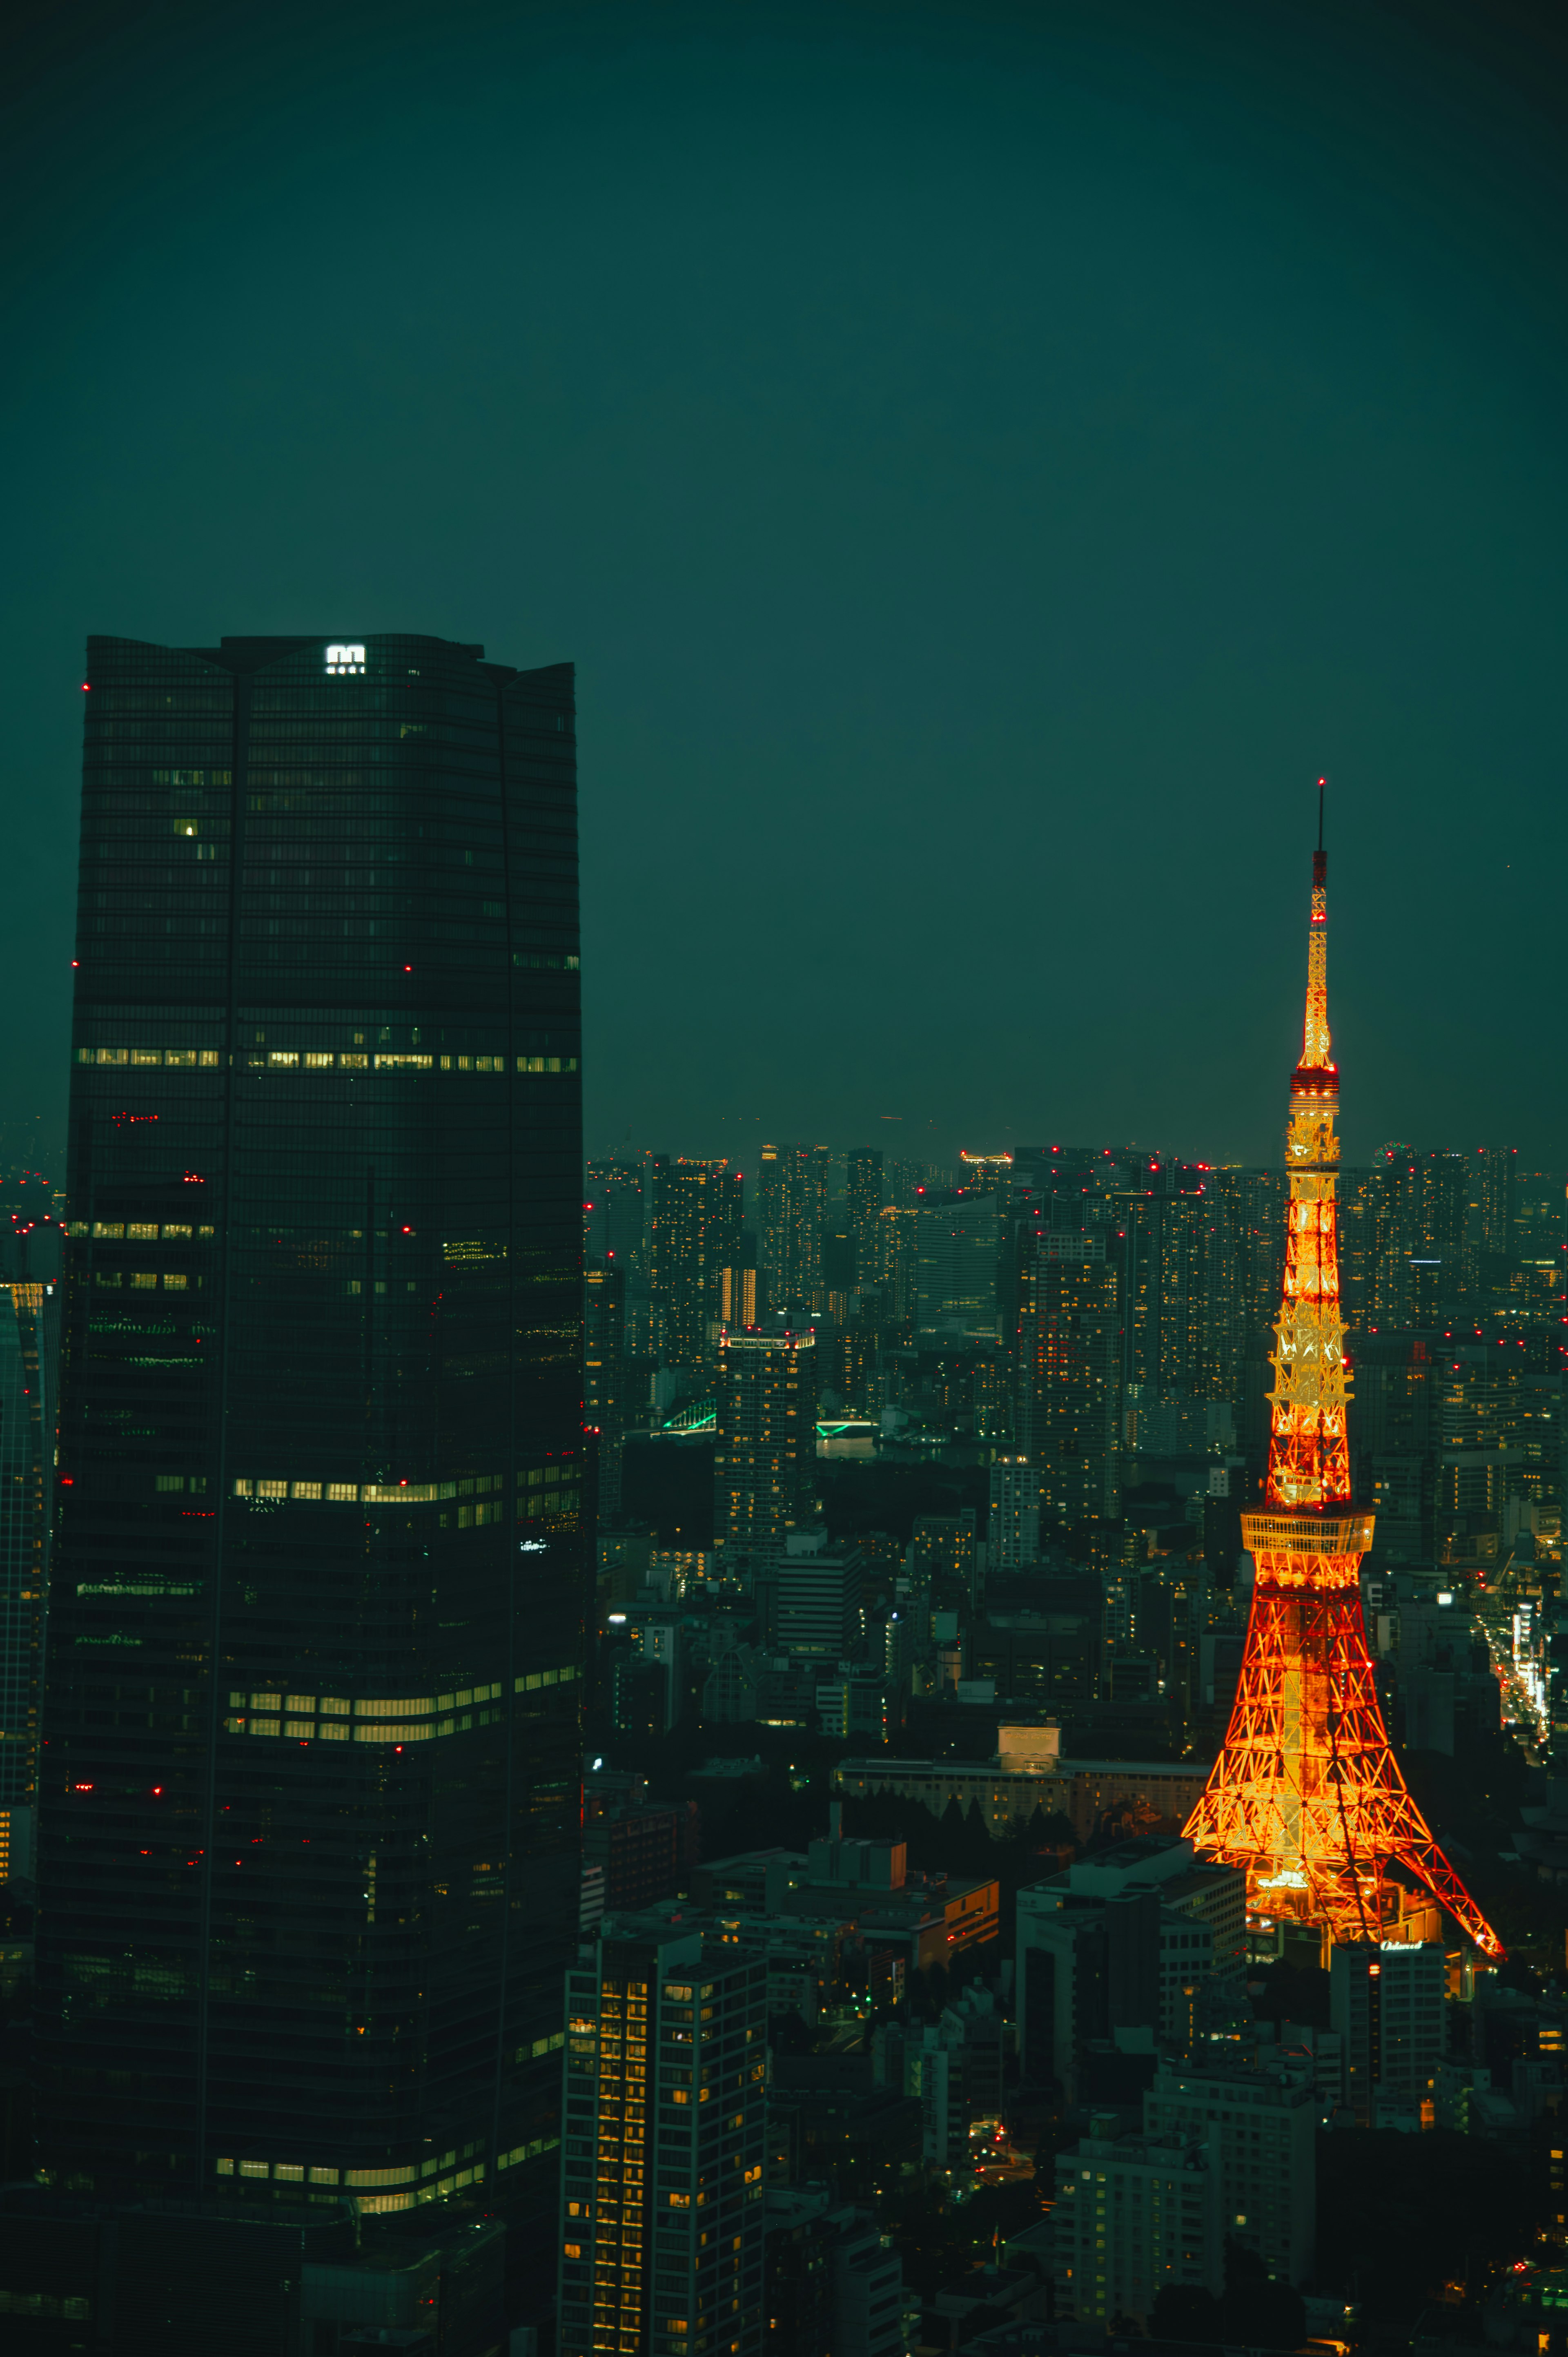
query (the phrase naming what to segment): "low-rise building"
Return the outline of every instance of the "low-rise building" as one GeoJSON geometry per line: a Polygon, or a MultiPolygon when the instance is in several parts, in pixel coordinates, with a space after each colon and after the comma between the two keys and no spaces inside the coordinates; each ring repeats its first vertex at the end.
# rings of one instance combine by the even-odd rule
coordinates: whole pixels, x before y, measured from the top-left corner
{"type": "Polygon", "coordinates": [[[778,1849],[738,1856],[698,1868],[693,1882],[698,1905],[754,1915],[841,1917],[852,1921],[866,1949],[905,1958],[908,1970],[923,1970],[997,1936],[1001,1888],[994,1878],[909,1874],[904,1844],[842,1838],[839,1803],[833,1803],[829,1836],[811,1843],[805,1857],[778,1849]]]}
{"type": "Polygon", "coordinates": [[[1072,2100],[1078,2097],[1080,2061],[1087,2048],[1121,2031],[1141,2028],[1184,2051],[1192,2044],[1206,1994],[1234,1979],[1242,1959],[1246,1877],[1239,1870],[1198,1864],[1186,1841],[1152,1837],[1133,1841],[1018,1892],[1015,2016],[1025,2082],[1044,2089],[1054,2083],[1072,2100]]]}
{"type": "Polygon", "coordinates": [[[1079,1840],[1088,1840],[1111,1813],[1126,1809],[1176,1828],[1186,1822],[1204,1789],[1208,1770],[1190,1762],[1065,1760],[1045,1753],[1026,1758],[999,1756],[985,1763],[955,1760],[850,1759],[840,1762],[833,1774],[834,1791],[852,1799],[885,1792],[917,1803],[939,1818],[952,1803],[965,1813],[974,1807],[993,1835],[1007,1834],[1017,1817],[1029,1818],[1036,1810],[1068,1818],[1079,1840]]]}

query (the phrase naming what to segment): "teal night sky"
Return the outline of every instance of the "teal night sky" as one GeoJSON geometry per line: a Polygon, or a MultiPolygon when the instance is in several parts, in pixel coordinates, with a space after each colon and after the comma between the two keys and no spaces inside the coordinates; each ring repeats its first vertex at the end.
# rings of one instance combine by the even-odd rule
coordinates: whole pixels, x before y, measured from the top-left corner
{"type": "Polygon", "coordinates": [[[763,1134],[946,1156],[961,1146],[1133,1137],[1218,1159],[1277,1157],[1300,1021],[1315,779],[1330,774],[1330,986],[1352,1158],[1384,1140],[1516,1143],[1538,1165],[1568,1163],[1563,1057],[1567,53],[1559,14],[1530,7],[1101,0],[988,5],[258,6],[50,7],[12,62],[5,155],[6,888],[0,1127],[12,1159],[36,1114],[55,1167],[64,1114],[83,637],[413,630],[484,641],[498,661],[580,665],[588,1146],[748,1153],[763,1134]]]}

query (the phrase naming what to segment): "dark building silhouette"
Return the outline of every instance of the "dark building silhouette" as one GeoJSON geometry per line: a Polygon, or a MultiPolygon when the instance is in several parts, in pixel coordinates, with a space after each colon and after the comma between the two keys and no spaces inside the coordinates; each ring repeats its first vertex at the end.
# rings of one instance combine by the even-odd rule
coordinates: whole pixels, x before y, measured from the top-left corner
{"type": "Polygon", "coordinates": [[[560,1976],[575,1942],[579,1875],[581,1192],[574,695],[569,666],[521,673],[435,638],[388,635],[359,644],[242,638],[202,650],[90,640],[70,1159],[68,1305],[40,1816],[39,2157],[64,2190],[411,2207],[462,2191],[549,2203],[557,2155],[560,1976]]]}

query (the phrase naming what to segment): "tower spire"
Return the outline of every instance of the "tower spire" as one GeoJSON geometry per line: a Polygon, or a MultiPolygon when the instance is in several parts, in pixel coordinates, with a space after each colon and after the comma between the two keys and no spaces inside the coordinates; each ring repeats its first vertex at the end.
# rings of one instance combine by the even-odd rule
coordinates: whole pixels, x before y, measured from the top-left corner
{"type": "Polygon", "coordinates": [[[1185,1831],[1202,1854],[1247,1869],[1249,1908],[1315,1926],[1332,1941],[1436,1937],[1438,1900],[1487,1955],[1501,1954],[1500,1943],[1448,1864],[1407,1790],[1383,1722],[1360,1610],[1359,1566],[1372,1538],[1373,1516],[1352,1507],[1347,1419],[1348,1383],[1337,1261],[1337,1201],[1338,1074],[1332,1057],[1326,1006],[1326,870],[1319,779],[1319,844],[1314,858],[1304,1051],[1291,1076],[1285,1161],[1289,1197],[1282,1303],[1275,1328],[1269,1460],[1262,1511],[1242,1515],[1242,1542],[1254,1557],[1256,1575],[1243,1661],[1227,1740],[1185,1831]]]}

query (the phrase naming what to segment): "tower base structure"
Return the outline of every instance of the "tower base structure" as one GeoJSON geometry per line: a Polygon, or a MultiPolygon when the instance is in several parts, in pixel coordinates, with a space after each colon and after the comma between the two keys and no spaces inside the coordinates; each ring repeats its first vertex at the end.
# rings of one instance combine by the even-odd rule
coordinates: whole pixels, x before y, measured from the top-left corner
{"type": "Polygon", "coordinates": [[[1373,1517],[1350,1508],[1331,1506],[1322,1510],[1273,1511],[1242,1516],[1243,1544],[1254,1556],[1256,1577],[1242,1666],[1226,1741],[1185,1832],[1201,1856],[1247,1871],[1249,1913],[1275,1922],[1315,1928],[1333,1943],[1409,1940],[1432,1900],[1448,1911],[1484,1955],[1500,1958],[1503,1947],[1445,1858],[1404,1783],[1383,1719],[1362,1620],[1359,1566],[1371,1541],[1373,1517]]]}

